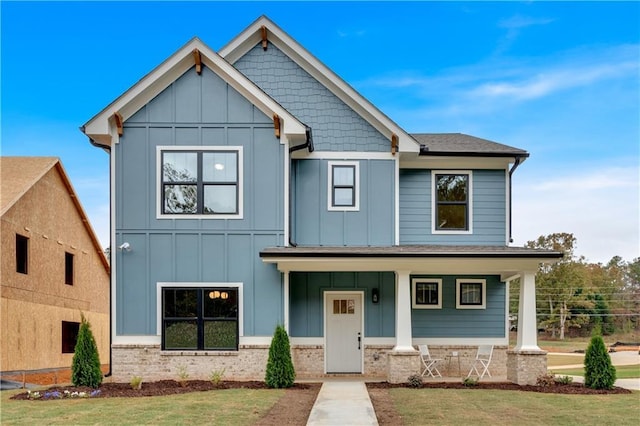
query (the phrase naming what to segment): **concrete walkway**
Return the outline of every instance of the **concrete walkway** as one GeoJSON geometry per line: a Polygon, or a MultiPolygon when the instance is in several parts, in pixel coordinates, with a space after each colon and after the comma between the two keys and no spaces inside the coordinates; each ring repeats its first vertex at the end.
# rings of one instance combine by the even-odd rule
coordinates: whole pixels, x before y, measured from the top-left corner
{"type": "Polygon", "coordinates": [[[377,420],[365,383],[361,381],[325,381],[322,386],[315,403],[311,411],[307,424],[308,426],[357,425],[378,425],[377,420]]]}

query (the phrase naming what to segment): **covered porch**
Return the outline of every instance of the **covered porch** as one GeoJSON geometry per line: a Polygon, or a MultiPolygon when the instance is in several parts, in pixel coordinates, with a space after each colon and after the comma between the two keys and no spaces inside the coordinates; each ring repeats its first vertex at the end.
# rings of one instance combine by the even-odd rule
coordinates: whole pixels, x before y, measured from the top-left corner
{"type": "Polygon", "coordinates": [[[468,373],[468,362],[474,357],[478,346],[488,344],[494,346],[495,351],[491,369],[492,375],[520,384],[531,384],[546,371],[546,353],[537,346],[535,275],[540,263],[551,263],[562,257],[560,252],[512,247],[474,246],[421,246],[362,247],[273,247],[262,250],[260,256],[264,262],[275,264],[283,274],[284,314],[285,327],[290,334],[296,369],[303,374],[331,376],[332,371],[327,365],[329,343],[326,331],[328,313],[327,294],[336,293],[354,294],[363,304],[362,317],[369,322],[375,315],[391,331],[365,333],[369,323],[358,337],[358,348],[361,352],[362,368],[354,373],[367,377],[383,377],[391,383],[405,382],[410,375],[420,374],[422,365],[417,345],[428,344],[435,357],[445,360],[447,375],[458,380],[468,373]],[[472,319],[472,311],[466,311],[460,306],[448,306],[449,318],[468,318],[449,325],[441,312],[415,310],[415,277],[443,277],[438,281],[445,291],[454,292],[447,280],[457,285],[464,280],[457,277],[476,277],[469,281],[486,282],[487,294],[495,288],[495,301],[476,312],[486,317],[493,313],[493,325],[485,330],[472,319]],[[322,301],[317,303],[314,312],[324,318],[317,331],[306,337],[299,333],[297,316],[292,328],[292,289],[295,295],[299,273],[353,274],[378,272],[388,274],[383,289],[364,285],[357,281],[350,286],[343,283],[320,285],[314,289],[314,294],[325,294],[322,301]],[[509,282],[520,277],[517,341],[515,347],[509,348],[509,282]],[[386,316],[377,316],[375,297],[382,298],[387,305],[386,316]],[[435,334],[433,327],[442,329],[435,334]]]}

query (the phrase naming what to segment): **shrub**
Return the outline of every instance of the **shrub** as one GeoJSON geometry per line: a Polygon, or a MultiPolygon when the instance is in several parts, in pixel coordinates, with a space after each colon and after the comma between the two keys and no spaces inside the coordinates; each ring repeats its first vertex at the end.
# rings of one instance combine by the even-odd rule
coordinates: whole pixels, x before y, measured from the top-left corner
{"type": "Polygon", "coordinates": [[[184,387],[185,386],[187,385],[187,380],[188,380],[190,376],[187,370],[187,366],[185,365],[179,365],[177,368],[178,381],[180,385],[184,387]]]}
{"type": "Polygon", "coordinates": [[[585,373],[584,380],[585,386],[595,389],[612,389],[616,379],[616,372],[615,368],[611,363],[611,359],[601,336],[593,336],[585,353],[585,373]]]}
{"type": "Polygon", "coordinates": [[[130,382],[130,384],[131,388],[135,390],[140,390],[142,386],[142,377],[138,376],[133,376],[130,382]]]}
{"type": "Polygon", "coordinates": [[[465,387],[474,387],[478,385],[479,381],[479,379],[477,378],[471,377],[467,377],[463,379],[463,382],[462,382],[465,387]]]}
{"type": "Polygon", "coordinates": [[[541,374],[538,378],[537,376],[536,385],[539,386],[544,387],[548,387],[552,386],[556,384],[556,380],[555,376],[551,373],[544,373],[546,374],[541,374]]]}
{"type": "Polygon", "coordinates": [[[72,375],[71,379],[74,386],[86,386],[94,388],[99,387],[102,382],[102,374],[100,361],[96,343],[91,330],[89,322],[82,315],[82,322],[78,333],[77,340],[72,361],[72,375]]]}
{"type": "Polygon", "coordinates": [[[213,370],[210,375],[210,378],[209,376],[211,382],[214,386],[218,386],[222,381],[224,373],[225,373],[226,369],[223,368],[222,370],[213,370]]]}
{"type": "Polygon", "coordinates": [[[568,385],[572,383],[573,382],[573,378],[570,376],[568,376],[564,375],[566,376],[556,377],[555,379],[557,384],[558,383],[564,385],[568,385]]]}
{"type": "Polygon", "coordinates": [[[287,388],[293,385],[295,378],[295,370],[291,358],[289,338],[283,326],[277,325],[269,350],[268,362],[266,368],[265,383],[271,388],[287,388]]]}
{"type": "Polygon", "coordinates": [[[419,374],[415,374],[410,376],[409,375],[407,383],[410,388],[422,388],[423,384],[422,378],[419,374]]]}

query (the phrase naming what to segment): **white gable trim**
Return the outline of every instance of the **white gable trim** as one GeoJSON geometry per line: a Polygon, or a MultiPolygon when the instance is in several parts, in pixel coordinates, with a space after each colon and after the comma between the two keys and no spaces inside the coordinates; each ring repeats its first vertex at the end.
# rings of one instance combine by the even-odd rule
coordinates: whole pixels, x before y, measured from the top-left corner
{"type": "Polygon", "coordinates": [[[92,139],[106,145],[111,145],[112,141],[110,129],[113,114],[117,112],[121,114],[123,121],[128,119],[195,64],[192,51],[197,48],[200,52],[202,63],[210,69],[241,94],[265,114],[271,116],[276,113],[280,118],[283,133],[293,139],[304,140],[306,133],[305,125],[298,120],[219,55],[197,38],[194,38],[138,82],[85,124],[82,128],[83,132],[92,139]]]}
{"type": "Polygon", "coordinates": [[[419,143],[371,103],[358,93],[348,84],[305,49],[275,24],[266,17],[262,16],[219,51],[220,55],[232,64],[242,57],[261,40],[261,27],[265,25],[268,34],[267,38],[269,43],[274,45],[284,53],[346,104],[359,114],[377,130],[391,141],[392,134],[396,134],[399,139],[399,152],[419,152],[419,143]]]}

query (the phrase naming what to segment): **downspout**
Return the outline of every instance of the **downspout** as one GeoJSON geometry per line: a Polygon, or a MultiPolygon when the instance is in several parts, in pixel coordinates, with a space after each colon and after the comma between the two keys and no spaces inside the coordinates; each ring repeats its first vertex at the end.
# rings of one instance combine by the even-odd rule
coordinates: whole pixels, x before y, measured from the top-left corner
{"type": "Polygon", "coordinates": [[[294,146],[289,148],[289,159],[290,163],[289,168],[289,191],[288,195],[289,199],[289,245],[293,247],[298,247],[292,237],[293,232],[293,226],[292,228],[293,220],[293,203],[292,205],[293,197],[293,181],[292,177],[293,161],[291,155],[293,152],[307,148],[309,153],[314,151],[313,139],[312,134],[312,130],[309,126],[305,126],[306,128],[305,135],[306,133],[306,140],[304,144],[294,146]]]}
{"type": "Polygon", "coordinates": [[[512,167],[509,171],[509,242],[513,244],[513,240],[512,233],[513,235],[512,226],[512,176],[516,169],[521,164],[524,157],[520,156],[516,156],[514,165],[512,167]]]}
{"type": "MultiPolygon", "coordinates": [[[[109,209],[109,246],[110,250],[109,255],[109,369],[104,377],[110,377],[112,374],[112,320],[111,316],[113,299],[112,288],[112,276],[111,259],[114,254],[112,249],[113,245],[113,241],[111,239],[111,209],[109,209]]],[[[111,146],[101,144],[88,137],[89,141],[93,146],[101,149],[111,156],[111,146]]],[[[109,179],[109,198],[111,204],[111,176],[109,179]]],[[[79,129],[85,134],[85,127],[83,126],[79,129]]],[[[109,168],[111,174],[111,165],[109,168]]]]}

